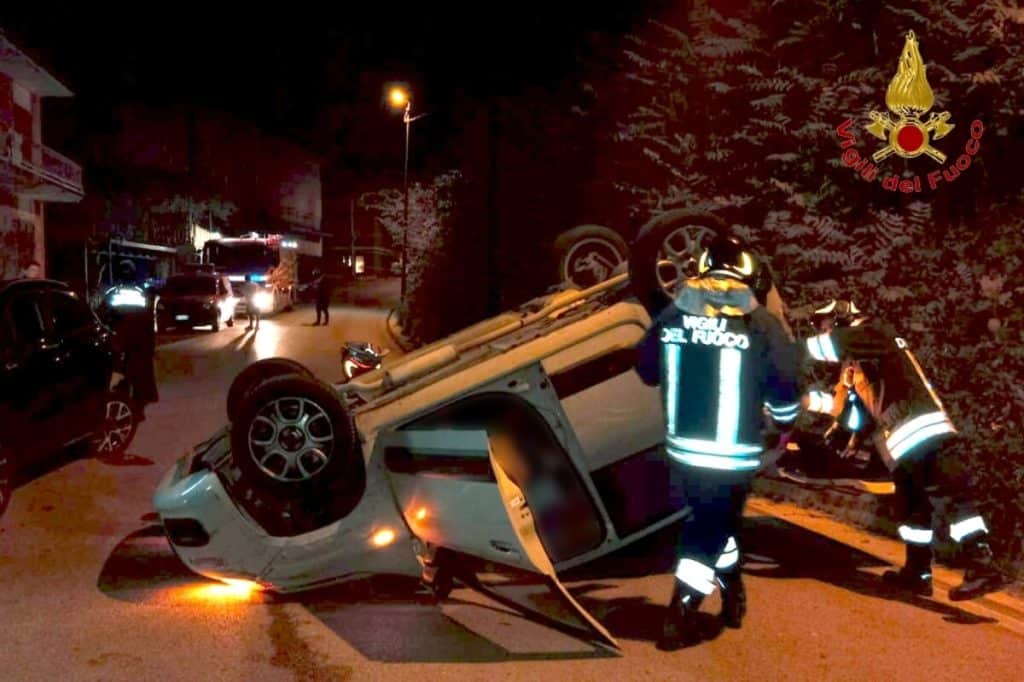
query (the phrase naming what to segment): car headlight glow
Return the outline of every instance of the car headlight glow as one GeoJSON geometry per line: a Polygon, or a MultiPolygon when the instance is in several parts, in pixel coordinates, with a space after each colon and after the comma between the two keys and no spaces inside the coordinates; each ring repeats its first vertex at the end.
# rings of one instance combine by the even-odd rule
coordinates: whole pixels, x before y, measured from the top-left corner
{"type": "Polygon", "coordinates": [[[146,296],[138,290],[125,288],[116,290],[111,298],[111,307],[146,307],[146,296]]]}
{"type": "Polygon", "coordinates": [[[273,309],[273,295],[269,292],[264,291],[256,293],[253,297],[253,303],[256,308],[262,312],[267,312],[273,309]]]}

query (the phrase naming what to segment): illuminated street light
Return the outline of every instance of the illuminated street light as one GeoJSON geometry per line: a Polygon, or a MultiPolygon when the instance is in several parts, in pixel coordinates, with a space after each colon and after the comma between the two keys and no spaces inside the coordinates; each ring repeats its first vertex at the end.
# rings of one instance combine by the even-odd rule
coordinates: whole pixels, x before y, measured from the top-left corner
{"type": "Polygon", "coordinates": [[[389,100],[392,106],[396,108],[403,108],[409,103],[409,94],[402,88],[396,87],[391,89],[389,96],[389,100]]]}
{"type": "Polygon", "coordinates": [[[405,147],[403,177],[403,232],[401,254],[402,267],[401,278],[401,302],[405,302],[407,274],[407,254],[409,223],[409,198],[408,175],[411,123],[427,114],[411,115],[411,96],[407,90],[401,87],[393,87],[389,93],[389,101],[392,107],[398,109],[403,108],[403,122],[405,126],[405,147]]]}

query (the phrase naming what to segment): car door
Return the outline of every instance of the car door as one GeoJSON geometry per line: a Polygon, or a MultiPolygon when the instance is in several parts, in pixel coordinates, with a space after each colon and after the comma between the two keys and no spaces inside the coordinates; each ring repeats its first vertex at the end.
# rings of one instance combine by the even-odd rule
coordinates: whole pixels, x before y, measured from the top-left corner
{"type": "Polygon", "coordinates": [[[58,361],[57,348],[47,340],[42,307],[44,290],[39,286],[9,293],[3,303],[0,322],[3,326],[2,369],[0,376],[0,414],[4,427],[1,435],[5,440],[5,444],[17,453],[20,462],[39,457],[53,450],[61,441],[61,408],[56,385],[58,361]]]}
{"type": "Polygon", "coordinates": [[[100,422],[110,384],[113,367],[113,357],[110,332],[101,325],[89,307],[70,290],[52,289],[47,292],[42,309],[48,342],[53,347],[55,385],[62,411],[61,428],[65,442],[91,434],[100,422]]]}
{"type": "Polygon", "coordinates": [[[579,444],[581,455],[617,535],[624,539],[654,530],[675,520],[685,511],[685,500],[681,493],[679,470],[671,465],[661,449],[665,433],[665,420],[659,389],[643,384],[635,370],[635,347],[645,333],[645,328],[633,320],[602,329],[592,336],[544,359],[543,364],[573,433],[579,444]]]}
{"type": "Polygon", "coordinates": [[[541,397],[547,390],[541,369],[535,364],[398,429],[382,433],[378,442],[395,495],[411,532],[428,546],[442,548],[459,556],[457,577],[502,602],[605,646],[618,647],[613,637],[572,596],[559,581],[555,571],[558,556],[578,555],[601,545],[606,540],[603,519],[572,460],[567,455],[550,423],[541,413],[549,399],[541,397]]]}

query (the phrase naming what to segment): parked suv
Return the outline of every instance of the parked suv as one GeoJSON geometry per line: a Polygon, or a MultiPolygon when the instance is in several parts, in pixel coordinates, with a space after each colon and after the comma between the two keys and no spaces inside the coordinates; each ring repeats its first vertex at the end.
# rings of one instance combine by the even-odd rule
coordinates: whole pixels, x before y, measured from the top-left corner
{"type": "Polygon", "coordinates": [[[114,334],[98,320],[92,311],[66,284],[48,280],[0,281],[0,453],[0,514],[9,502],[12,478],[20,466],[76,442],[91,439],[94,444],[105,443],[109,453],[123,451],[134,436],[137,424],[130,389],[119,371],[121,363],[113,345],[114,334]]]}
{"type": "Polygon", "coordinates": [[[235,311],[238,301],[234,294],[228,277],[220,274],[204,273],[193,273],[173,276],[169,278],[161,289],[156,304],[156,323],[158,332],[174,327],[190,327],[210,325],[213,331],[218,331],[222,323],[233,327],[235,311]]]}

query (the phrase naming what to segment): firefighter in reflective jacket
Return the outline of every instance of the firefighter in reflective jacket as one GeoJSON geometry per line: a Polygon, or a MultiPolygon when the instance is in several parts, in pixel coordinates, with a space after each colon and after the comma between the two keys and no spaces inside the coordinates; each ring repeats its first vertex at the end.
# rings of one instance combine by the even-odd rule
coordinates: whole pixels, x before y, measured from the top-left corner
{"type": "Polygon", "coordinates": [[[767,271],[736,237],[721,236],[714,239],[700,259],[698,276],[685,281],[673,303],[657,317],[638,347],[637,371],[646,384],[661,386],[667,426],[665,449],[672,462],[681,469],[684,490],[692,513],[684,522],[681,553],[659,647],[668,650],[698,642],[696,615],[704,598],[718,586],[723,590],[721,618],[726,626],[739,628],[746,609],[737,538],[743,508],[763,450],[761,428],[766,410],[785,431],[794,421],[799,410],[797,378],[798,354],[780,323],[763,304],[772,285],[767,271]]]}
{"type": "MultiPolygon", "coordinates": [[[[1005,581],[995,566],[987,538],[987,526],[966,491],[956,456],[950,455],[950,445],[957,432],[932,386],[905,340],[886,324],[869,319],[850,301],[835,300],[815,311],[815,323],[821,333],[805,340],[806,350],[813,360],[843,364],[851,386],[835,395],[811,392],[804,405],[812,411],[835,413],[850,402],[846,396],[852,390],[863,409],[863,418],[872,420],[874,446],[891,471],[901,505],[899,533],[907,548],[904,568],[884,573],[885,582],[921,595],[931,596],[932,528],[933,498],[946,499],[950,538],[959,544],[968,563],[962,584],[950,590],[949,597],[955,601],[973,599],[999,588],[1005,581]]],[[[858,431],[866,426],[858,421],[858,431]]]]}

